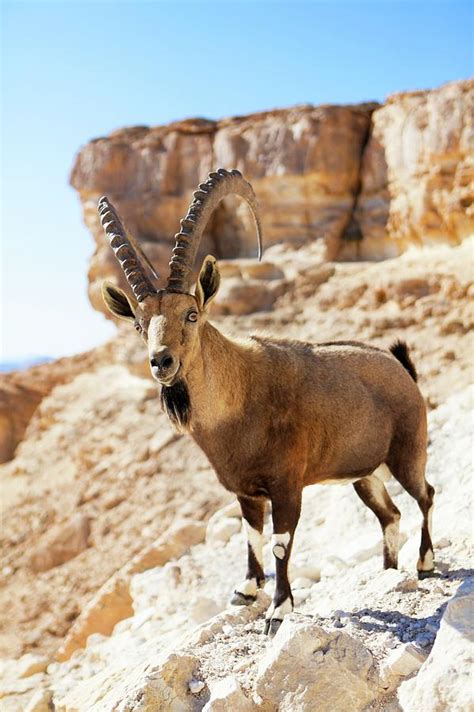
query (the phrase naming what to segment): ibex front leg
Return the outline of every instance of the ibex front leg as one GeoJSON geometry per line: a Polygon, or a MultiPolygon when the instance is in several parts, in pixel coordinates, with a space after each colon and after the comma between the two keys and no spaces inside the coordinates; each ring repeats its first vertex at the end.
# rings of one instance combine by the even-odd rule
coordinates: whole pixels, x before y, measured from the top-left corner
{"type": "Polygon", "coordinates": [[[248,561],[246,577],[244,581],[235,588],[231,603],[235,605],[248,605],[256,600],[257,589],[263,585],[265,580],[263,565],[263,555],[262,551],[263,541],[263,530],[265,506],[265,500],[261,498],[242,497],[238,497],[242,512],[244,525],[247,537],[247,547],[248,561]]]}
{"type": "Polygon", "coordinates": [[[275,591],[272,603],[266,614],[264,633],[272,636],[276,633],[285,615],[293,611],[293,598],[288,577],[288,567],[295,530],[299,519],[301,506],[301,491],[291,491],[279,489],[277,494],[271,498],[272,504],[273,533],[272,538],[272,548],[276,566],[276,582],[275,591]]]}

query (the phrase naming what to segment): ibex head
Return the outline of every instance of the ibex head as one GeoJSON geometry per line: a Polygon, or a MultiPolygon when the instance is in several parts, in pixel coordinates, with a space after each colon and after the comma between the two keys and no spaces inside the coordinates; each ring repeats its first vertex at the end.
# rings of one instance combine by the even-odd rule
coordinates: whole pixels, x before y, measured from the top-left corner
{"type": "Polygon", "coordinates": [[[148,353],[152,375],[163,385],[169,387],[185,377],[189,370],[199,347],[202,330],[207,318],[209,305],[218,291],[220,280],[216,259],[210,255],[204,259],[196,285],[194,293],[191,293],[193,268],[201,237],[211,214],[219,202],[229,194],[237,194],[246,200],[252,209],[257,228],[259,258],[261,254],[261,229],[256,198],[251,186],[236,169],[231,171],[220,169],[209,175],[208,180],[200,185],[176,236],[168,281],[164,289],[157,289],[146,273],[146,268],[158,279],[153,267],[136,242],[126,231],[116,210],[105,196],[99,200],[98,208],[102,224],[134,296],[130,296],[109,282],[104,282],[102,292],[107,307],[115,316],[133,323],[148,345],[148,353]]]}

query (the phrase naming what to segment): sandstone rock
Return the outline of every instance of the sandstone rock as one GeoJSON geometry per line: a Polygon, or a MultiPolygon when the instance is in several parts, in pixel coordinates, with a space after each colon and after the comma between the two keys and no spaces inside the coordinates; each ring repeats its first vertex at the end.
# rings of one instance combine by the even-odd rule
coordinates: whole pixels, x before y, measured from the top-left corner
{"type": "Polygon", "coordinates": [[[388,98],[387,103],[372,114],[373,126],[362,164],[362,187],[356,211],[356,217],[364,238],[358,245],[358,257],[387,257],[398,254],[411,244],[422,245],[438,241],[456,244],[474,232],[474,175],[472,161],[473,150],[474,80],[448,83],[437,89],[396,94],[388,98]]]}
{"type": "Polygon", "coordinates": [[[250,712],[255,709],[254,704],[245,695],[238,681],[233,677],[228,677],[211,684],[211,696],[209,700],[203,708],[202,712],[229,712],[230,709],[233,712],[250,712]]]}
{"type": "Polygon", "coordinates": [[[56,655],[58,661],[68,660],[74,651],[85,646],[88,637],[95,633],[99,633],[109,636],[117,622],[133,615],[132,600],[128,588],[128,580],[123,578],[118,572],[103,585],[87,605],[68,633],[62,645],[56,655]]]}
{"type": "Polygon", "coordinates": [[[33,551],[30,558],[30,565],[34,572],[45,571],[68,561],[86,549],[89,543],[90,527],[89,521],[83,514],[75,514],[68,522],[55,526],[45,535],[40,543],[33,551]]]}
{"type": "Polygon", "coordinates": [[[247,279],[273,280],[278,279],[283,279],[285,275],[283,271],[273,263],[265,261],[260,262],[256,261],[250,261],[240,260],[240,270],[243,277],[247,279]]]}
{"type": "MultiPolygon", "coordinates": [[[[191,197],[191,191],[216,167],[238,168],[253,183],[261,206],[266,247],[284,240],[297,245],[320,239],[329,255],[336,255],[345,227],[349,222],[358,185],[360,156],[369,127],[370,115],[375,105],[364,104],[359,106],[300,106],[214,122],[192,119],[160,127],[124,129],[89,143],[78,154],[71,175],[71,184],[79,191],[86,223],[96,239],[96,250],[89,269],[89,295],[94,307],[106,313],[100,294],[100,284],[104,277],[111,278],[124,287],[124,279],[104,238],[96,210],[97,197],[105,193],[112,198],[131,231],[155,264],[159,273],[166,277],[173,238],[191,197]]],[[[249,257],[255,254],[256,247],[253,221],[245,205],[230,197],[221,203],[205,232],[198,260],[209,251],[219,258],[249,257]]]]}
{"type": "Polygon", "coordinates": [[[223,282],[213,305],[213,309],[216,314],[232,315],[243,315],[261,311],[269,310],[272,306],[275,300],[281,291],[281,286],[274,288],[264,281],[252,279],[242,280],[238,278],[229,278],[223,282]]]}
{"type": "Polygon", "coordinates": [[[343,632],[330,633],[308,620],[293,614],[285,618],[265,656],[261,661],[257,678],[256,691],[263,700],[273,703],[280,712],[310,712],[317,709],[326,709],[329,699],[332,712],[360,711],[377,696],[377,686],[372,678],[373,662],[370,652],[360,643],[343,632]]]}
{"type": "Polygon", "coordinates": [[[102,360],[110,357],[108,345],[73,357],[64,358],[23,371],[0,374],[0,463],[6,462],[12,458],[16,447],[23,437],[31,417],[44,397],[57,385],[69,381],[82,371],[96,367],[102,360]]]}
{"type": "Polygon", "coordinates": [[[404,712],[417,712],[421,709],[425,712],[462,712],[473,708],[474,702],[472,688],[473,646],[474,638],[474,580],[468,580],[460,586],[457,593],[448,603],[431,653],[415,678],[405,682],[399,688],[399,700],[404,712]]]}

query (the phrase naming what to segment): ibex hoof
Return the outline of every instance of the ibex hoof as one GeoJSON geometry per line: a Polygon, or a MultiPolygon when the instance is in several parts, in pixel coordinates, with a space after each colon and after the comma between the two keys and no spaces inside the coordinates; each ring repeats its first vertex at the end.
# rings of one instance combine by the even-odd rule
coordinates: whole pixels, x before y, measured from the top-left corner
{"type": "Polygon", "coordinates": [[[236,591],[234,591],[233,595],[230,602],[233,605],[246,606],[250,605],[256,601],[256,595],[249,595],[236,591]]]}
{"type": "Polygon", "coordinates": [[[435,575],[435,571],[434,568],[428,571],[418,570],[418,580],[422,580],[433,577],[435,575]]]}
{"type": "Polygon", "coordinates": [[[282,619],[277,619],[271,618],[273,619],[265,619],[264,634],[270,636],[268,637],[273,638],[280,627],[282,623],[282,619]]]}

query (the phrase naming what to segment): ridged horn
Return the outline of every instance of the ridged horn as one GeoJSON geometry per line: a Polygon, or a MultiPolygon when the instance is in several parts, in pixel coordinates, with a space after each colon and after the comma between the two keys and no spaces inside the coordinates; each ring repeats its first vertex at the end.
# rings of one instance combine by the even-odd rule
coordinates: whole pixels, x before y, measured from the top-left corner
{"type": "Polygon", "coordinates": [[[151,263],[135,240],[126,230],[116,209],[110,202],[107,197],[103,196],[98,200],[98,210],[102,226],[113,250],[136,299],[141,302],[148,296],[156,294],[157,290],[145,274],[144,264],[149,268],[154,277],[159,279],[151,263]]]}
{"type": "Polygon", "coordinates": [[[256,224],[258,245],[258,258],[261,259],[262,249],[262,232],[257,200],[250,183],[246,181],[237,169],[232,170],[218,169],[217,172],[211,172],[206,182],[200,184],[198,189],[195,193],[186,215],[181,221],[181,230],[175,237],[175,245],[170,263],[170,274],[166,290],[187,293],[191,287],[193,267],[198,250],[202,234],[212,213],[222,199],[231,194],[235,194],[245,199],[251,209],[256,224]]]}

